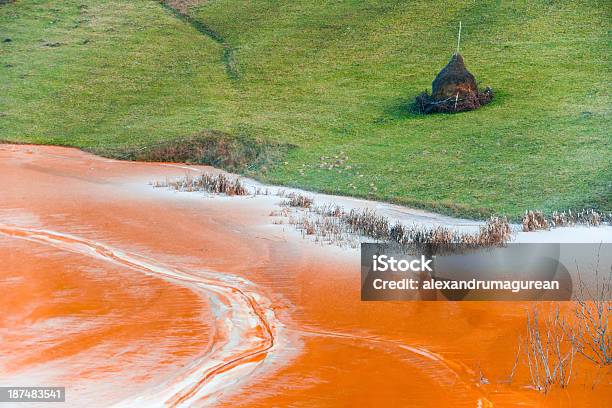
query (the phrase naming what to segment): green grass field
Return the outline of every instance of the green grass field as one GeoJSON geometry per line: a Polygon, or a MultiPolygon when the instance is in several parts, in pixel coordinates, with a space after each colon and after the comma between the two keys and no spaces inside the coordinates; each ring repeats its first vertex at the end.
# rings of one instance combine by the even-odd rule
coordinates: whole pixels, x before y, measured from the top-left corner
{"type": "Polygon", "coordinates": [[[503,213],[515,219],[527,208],[546,210],[591,207],[612,211],[612,134],[611,130],[612,4],[608,1],[553,1],[477,2],[469,0],[444,4],[431,1],[314,1],[232,0],[192,1],[186,19],[155,0],[68,0],[64,1],[22,0],[0,6],[0,140],[67,145],[100,151],[110,148],[141,146],[189,136],[208,129],[246,137],[297,145],[278,164],[259,168],[254,176],[264,181],[321,191],[367,197],[472,217],[503,213]],[[417,115],[408,108],[415,96],[427,88],[455,50],[457,22],[463,21],[461,51],[469,68],[481,84],[495,89],[496,100],[479,110],[451,115],[417,115]]]}

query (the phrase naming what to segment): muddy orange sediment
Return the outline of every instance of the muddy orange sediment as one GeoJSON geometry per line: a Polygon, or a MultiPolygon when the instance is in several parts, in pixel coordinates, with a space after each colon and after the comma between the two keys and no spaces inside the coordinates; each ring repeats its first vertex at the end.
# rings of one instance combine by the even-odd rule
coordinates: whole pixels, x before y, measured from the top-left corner
{"type": "Polygon", "coordinates": [[[206,199],[199,195],[152,188],[148,183],[192,171],[188,166],[112,161],[66,148],[0,145],[0,223],[6,230],[0,236],[0,282],[7,296],[0,297],[0,336],[14,353],[0,355],[1,383],[39,378],[62,382],[78,402],[100,392],[97,402],[123,402],[127,405],[154,404],[154,399],[139,400],[137,396],[152,395],[161,403],[198,405],[213,401],[225,406],[450,406],[567,405],[610,405],[610,373],[595,372],[590,366],[577,362],[575,378],[568,390],[554,390],[546,397],[526,388],[525,372],[520,372],[512,385],[504,383],[513,365],[518,333],[523,331],[526,303],[360,302],[359,256],[355,251],[327,248],[302,240],[292,229],[270,224],[271,198],[259,199],[244,197],[206,199]],[[72,236],[77,241],[97,243],[100,251],[118,251],[149,262],[144,269],[95,256],[96,249],[56,247],[18,237],[19,231],[44,231],[72,236]],[[174,277],[147,272],[147,268],[176,273],[174,277]],[[481,375],[490,381],[480,385],[481,375]],[[218,388],[216,382],[232,385],[218,388]],[[595,391],[589,386],[598,381],[595,391]]]}

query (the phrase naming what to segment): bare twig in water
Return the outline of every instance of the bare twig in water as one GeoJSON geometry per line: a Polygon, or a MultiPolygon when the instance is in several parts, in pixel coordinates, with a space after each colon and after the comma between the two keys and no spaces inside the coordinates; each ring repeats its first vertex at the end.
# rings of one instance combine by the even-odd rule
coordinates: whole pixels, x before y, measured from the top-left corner
{"type": "Polygon", "coordinates": [[[515,356],[515,360],[510,374],[507,382],[511,384],[513,380],[516,373],[516,370],[519,364],[521,352],[521,345],[523,340],[521,336],[519,336],[517,351],[515,356]]]}
{"type": "MultiPolygon", "coordinates": [[[[566,318],[561,315],[558,304],[551,312],[545,322],[540,322],[538,310],[534,307],[527,315],[526,326],[527,335],[523,342],[519,337],[519,350],[508,382],[513,380],[519,360],[521,344],[525,346],[524,354],[529,373],[530,382],[536,390],[546,393],[554,384],[564,388],[568,386],[572,377],[575,355],[581,355],[588,361],[600,367],[612,364],[612,354],[610,334],[608,324],[612,307],[612,267],[607,276],[599,276],[599,253],[595,267],[594,287],[586,285],[578,269],[578,278],[577,293],[573,302],[573,316],[566,318]]],[[[597,380],[594,380],[592,387],[597,386],[597,380]]]]}
{"type": "Polygon", "coordinates": [[[535,308],[527,314],[527,336],[525,342],[525,350],[531,383],[534,388],[540,392],[547,393],[554,384],[564,388],[568,386],[571,378],[576,350],[573,332],[562,317],[558,306],[542,324],[539,319],[539,311],[535,308]]]}
{"type": "Polygon", "coordinates": [[[593,292],[588,288],[579,272],[578,277],[578,288],[576,296],[574,312],[577,319],[577,325],[576,335],[573,339],[579,353],[592,362],[599,365],[607,365],[612,364],[612,357],[611,338],[609,328],[609,320],[612,309],[612,266],[607,276],[600,277],[599,272],[599,253],[595,269],[595,286],[593,292]]]}

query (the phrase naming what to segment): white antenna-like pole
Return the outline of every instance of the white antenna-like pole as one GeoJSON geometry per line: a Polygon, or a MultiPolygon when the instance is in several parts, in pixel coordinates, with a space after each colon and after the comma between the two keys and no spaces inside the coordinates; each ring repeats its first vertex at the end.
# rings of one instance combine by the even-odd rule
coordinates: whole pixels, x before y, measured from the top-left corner
{"type": "Polygon", "coordinates": [[[458,38],[457,43],[457,47],[456,54],[459,54],[460,44],[461,35],[461,31],[462,25],[460,20],[459,25],[458,38]]]}

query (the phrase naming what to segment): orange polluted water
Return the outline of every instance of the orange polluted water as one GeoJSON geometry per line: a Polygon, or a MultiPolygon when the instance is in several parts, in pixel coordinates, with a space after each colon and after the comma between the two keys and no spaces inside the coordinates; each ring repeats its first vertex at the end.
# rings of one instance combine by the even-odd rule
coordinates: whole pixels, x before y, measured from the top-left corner
{"type": "Polygon", "coordinates": [[[360,302],[359,257],[357,251],[325,247],[303,240],[289,228],[272,224],[269,215],[275,198],[216,197],[151,188],[150,182],[202,169],[182,165],[117,162],[67,148],[0,145],[0,286],[0,340],[4,352],[0,354],[0,385],[66,385],[67,405],[74,406],[305,406],[560,406],[604,406],[612,404],[609,373],[578,362],[569,389],[553,389],[546,397],[528,388],[526,374],[520,367],[512,385],[505,382],[513,366],[518,335],[523,332],[526,303],[360,302]]]}

